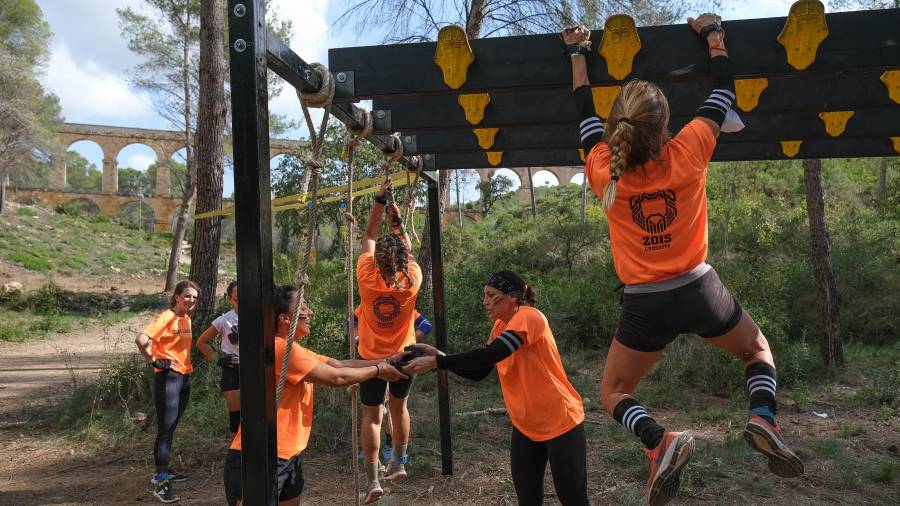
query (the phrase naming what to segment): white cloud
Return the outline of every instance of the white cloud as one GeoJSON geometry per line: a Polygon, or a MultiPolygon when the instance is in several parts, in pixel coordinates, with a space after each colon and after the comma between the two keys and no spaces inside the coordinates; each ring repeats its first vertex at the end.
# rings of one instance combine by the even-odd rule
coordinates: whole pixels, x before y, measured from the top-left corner
{"type": "Polygon", "coordinates": [[[150,156],[142,154],[136,154],[130,156],[126,159],[125,166],[136,169],[142,171],[146,171],[148,167],[156,161],[155,156],[150,156]]]}
{"type": "Polygon", "coordinates": [[[47,89],[58,96],[67,122],[125,122],[137,126],[136,117],[145,117],[151,113],[150,101],[146,94],[136,92],[130,89],[123,76],[110,73],[92,61],[77,65],[65,44],[53,44],[51,59],[42,82],[47,89]]]}

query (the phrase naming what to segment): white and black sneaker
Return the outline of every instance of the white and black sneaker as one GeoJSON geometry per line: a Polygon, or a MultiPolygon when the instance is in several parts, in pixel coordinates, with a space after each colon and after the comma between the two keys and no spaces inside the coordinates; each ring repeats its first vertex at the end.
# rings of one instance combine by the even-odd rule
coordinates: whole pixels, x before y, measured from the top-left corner
{"type": "Polygon", "coordinates": [[[164,480],[157,484],[153,493],[153,494],[161,503],[171,503],[179,501],[179,497],[174,492],[168,480],[164,480]]]}

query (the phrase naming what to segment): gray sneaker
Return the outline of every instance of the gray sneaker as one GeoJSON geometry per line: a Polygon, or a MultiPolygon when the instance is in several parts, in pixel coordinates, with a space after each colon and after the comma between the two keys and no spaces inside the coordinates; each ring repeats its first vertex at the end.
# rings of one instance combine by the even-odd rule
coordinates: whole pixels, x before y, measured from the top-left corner
{"type": "Polygon", "coordinates": [[[153,494],[161,503],[172,503],[180,500],[179,498],[172,489],[168,479],[160,482],[155,488],[153,494]]]}
{"type": "Polygon", "coordinates": [[[368,485],[368,491],[363,499],[362,503],[366,505],[375,503],[379,501],[384,494],[384,492],[378,480],[371,480],[368,485]]]}
{"type": "Polygon", "coordinates": [[[407,473],[404,464],[399,463],[395,462],[391,462],[387,467],[384,475],[384,479],[392,481],[401,481],[407,477],[407,473]]]}

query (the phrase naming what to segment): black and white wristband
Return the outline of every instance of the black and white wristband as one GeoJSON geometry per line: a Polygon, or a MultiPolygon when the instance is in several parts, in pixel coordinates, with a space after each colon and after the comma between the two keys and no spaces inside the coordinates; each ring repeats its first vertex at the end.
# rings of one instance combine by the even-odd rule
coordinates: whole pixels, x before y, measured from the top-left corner
{"type": "Polygon", "coordinates": [[[582,44],[571,44],[566,46],[565,52],[568,57],[581,56],[587,57],[590,53],[590,48],[582,44]]]}

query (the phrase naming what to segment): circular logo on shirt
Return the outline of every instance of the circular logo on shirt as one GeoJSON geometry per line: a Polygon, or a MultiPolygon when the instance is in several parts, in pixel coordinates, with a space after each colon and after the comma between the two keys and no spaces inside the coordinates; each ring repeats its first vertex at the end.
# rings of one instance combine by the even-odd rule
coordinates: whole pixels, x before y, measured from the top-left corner
{"type": "Polygon", "coordinates": [[[372,307],[374,315],[377,317],[380,327],[389,327],[393,321],[400,313],[400,303],[393,295],[381,295],[374,300],[372,307]]]}
{"type": "Polygon", "coordinates": [[[652,193],[647,193],[631,197],[630,205],[633,221],[650,234],[661,234],[674,220],[677,214],[675,193],[670,190],[660,190],[652,193]]]}

